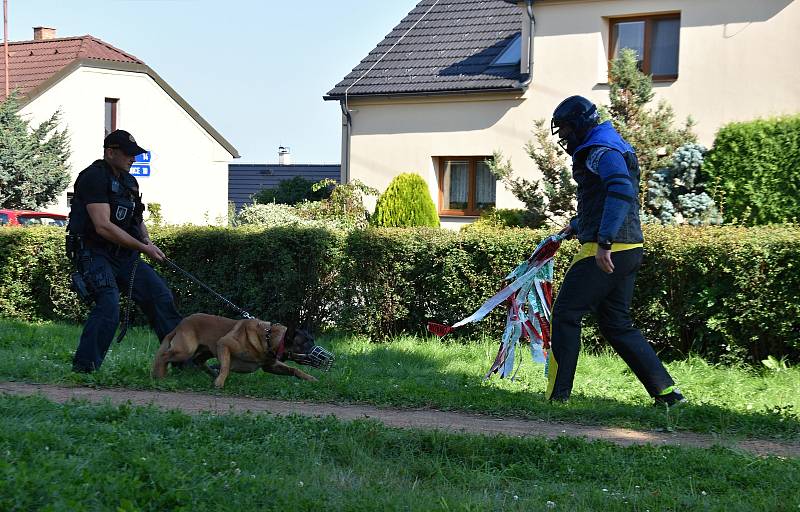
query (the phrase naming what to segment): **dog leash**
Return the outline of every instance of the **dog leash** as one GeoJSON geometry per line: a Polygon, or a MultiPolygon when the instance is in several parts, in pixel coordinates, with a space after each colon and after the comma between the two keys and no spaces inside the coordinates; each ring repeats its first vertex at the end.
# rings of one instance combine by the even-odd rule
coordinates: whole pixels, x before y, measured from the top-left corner
{"type": "Polygon", "coordinates": [[[116,339],[116,343],[120,343],[126,334],[130,321],[130,312],[131,308],[135,274],[140,260],[137,258],[132,268],[129,281],[128,292],[125,311],[124,322],[116,339]]]}
{"type": "Polygon", "coordinates": [[[180,267],[173,261],[165,256],[163,261],[203,288],[210,293],[236,311],[243,317],[247,319],[256,318],[211,288],[194,275],[180,267]]]}

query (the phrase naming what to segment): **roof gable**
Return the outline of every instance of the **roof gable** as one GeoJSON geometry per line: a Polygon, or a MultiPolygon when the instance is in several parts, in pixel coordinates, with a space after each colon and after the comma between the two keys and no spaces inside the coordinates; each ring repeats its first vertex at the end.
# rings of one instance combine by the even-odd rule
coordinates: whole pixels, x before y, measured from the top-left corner
{"type": "Polygon", "coordinates": [[[327,94],[326,99],[337,99],[344,96],[363,96],[409,94],[430,94],[456,92],[520,89],[520,66],[491,67],[494,60],[521,30],[520,8],[503,0],[422,0],[352,71],[327,94]]]}
{"type": "MultiPolygon", "coordinates": [[[[19,91],[23,97],[27,95],[74,61],[80,59],[94,59],[115,62],[123,62],[143,64],[139,59],[89,35],[85,36],[32,41],[9,42],[9,89],[19,91]]],[[[5,61],[0,64],[0,77],[5,75],[5,61]]],[[[0,101],[6,98],[4,87],[0,91],[0,101]]]]}

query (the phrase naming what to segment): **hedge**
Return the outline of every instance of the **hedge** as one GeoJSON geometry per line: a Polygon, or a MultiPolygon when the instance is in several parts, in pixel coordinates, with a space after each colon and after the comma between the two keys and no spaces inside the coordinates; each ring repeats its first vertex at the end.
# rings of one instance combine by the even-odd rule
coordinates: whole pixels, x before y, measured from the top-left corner
{"type": "MultiPolygon", "coordinates": [[[[498,289],[501,280],[546,233],[527,229],[447,231],[427,228],[405,229],[371,229],[346,233],[318,228],[294,227],[265,229],[241,228],[176,228],[153,230],[153,239],[174,261],[256,316],[282,322],[308,322],[315,327],[331,327],[380,339],[399,332],[424,333],[426,320],[453,322],[473,311],[498,289]]],[[[800,229],[796,226],[768,227],[646,227],[645,260],[639,276],[633,306],[635,321],[656,348],[678,354],[698,353],[714,360],[759,360],[769,355],[800,360],[800,229]]],[[[0,316],[31,320],[82,321],[86,311],[67,287],[68,266],[62,255],[63,231],[51,228],[5,228],[0,231],[0,316]]],[[[209,294],[164,265],[156,265],[175,292],[182,313],[204,312],[236,316],[209,294]]],[[[489,318],[463,331],[466,337],[500,335],[505,313],[496,310],[489,318]]],[[[563,244],[556,258],[556,287],[579,245],[572,240],[563,244]]],[[[597,343],[592,322],[586,322],[585,343],[597,343]]]]}
{"type": "Polygon", "coordinates": [[[737,220],[749,225],[758,225],[794,221],[800,217],[800,119],[799,115],[725,125],[717,134],[713,148],[706,157],[702,169],[703,179],[721,207],[726,221],[737,220]]]}

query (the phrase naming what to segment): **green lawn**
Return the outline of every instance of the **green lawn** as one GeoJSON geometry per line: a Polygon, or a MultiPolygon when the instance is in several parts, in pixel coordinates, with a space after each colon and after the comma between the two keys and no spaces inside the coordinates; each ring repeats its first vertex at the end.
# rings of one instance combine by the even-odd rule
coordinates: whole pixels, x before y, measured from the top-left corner
{"type": "MultiPolygon", "coordinates": [[[[183,511],[224,510],[469,510],[660,511],[664,510],[791,511],[800,507],[800,459],[759,458],[727,450],[645,446],[623,448],[608,443],[566,438],[556,439],[493,437],[389,429],[371,421],[339,422],[331,418],[274,417],[267,415],[189,415],[146,408],[79,403],[54,404],[39,397],[0,397],[0,511],[54,510],[183,511]]],[[[54,371],[64,364],[59,360],[49,366],[54,371]]]]}
{"type": "Polygon", "coordinates": [[[132,329],[122,344],[113,346],[101,370],[91,376],[71,374],[70,363],[81,327],[47,323],[33,324],[0,319],[0,380],[166,390],[189,390],[277,399],[300,399],[312,401],[365,403],[398,407],[422,407],[479,412],[488,414],[662,430],[687,430],[731,436],[800,441],[800,368],[789,368],[782,371],[710,365],[695,357],[667,365],[692,404],[671,413],[651,406],[652,402],[619,357],[612,354],[584,354],[580,360],[573,399],[567,404],[550,404],[543,399],[545,383],[541,366],[532,363],[526,351],[516,380],[481,379],[497,351],[495,342],[459,344],[433,339],[398,338],[389,343],[373,343],[363,338],[331,335],[317,341],[337,354],[337,365],[329,374],[309,370],[321,379],[316,384],[262,373],[230,376],[223,391],[215,391],[208,376],[198,371],[171,372],[164,381],[154,382],[148,374],[158,342],[147,329],[132,329]]]}

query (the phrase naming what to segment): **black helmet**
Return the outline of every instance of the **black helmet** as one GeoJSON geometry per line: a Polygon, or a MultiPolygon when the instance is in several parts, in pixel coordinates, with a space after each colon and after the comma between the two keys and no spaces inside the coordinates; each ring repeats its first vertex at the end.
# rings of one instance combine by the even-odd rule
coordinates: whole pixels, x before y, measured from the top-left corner
{"type": "Polygon", "coordinates": [[[584,142],[590,130],[598,124],[599,116],[596,106],[586,98],[575,95],[567,98],[560,103],[554,111],[551,123],[551,133],[559,137],[559,144],[571,156],[579,145],[584,142]]]}

